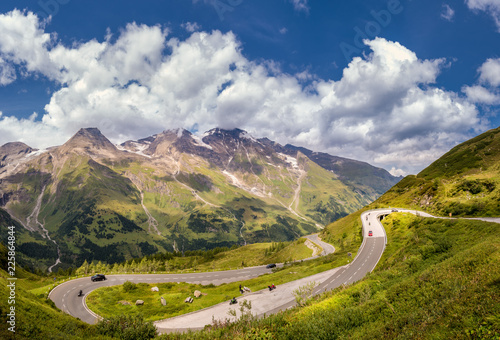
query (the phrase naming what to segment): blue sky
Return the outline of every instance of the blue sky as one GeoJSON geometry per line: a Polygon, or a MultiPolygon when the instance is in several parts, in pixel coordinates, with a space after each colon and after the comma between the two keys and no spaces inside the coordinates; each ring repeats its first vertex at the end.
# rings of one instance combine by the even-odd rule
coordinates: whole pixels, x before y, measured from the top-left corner
{"type": "Polygon", "coordinates": [[[497,114],[500,102],[500,3],[495,0],[378,0],[374,1],[242,0],[99,1],[59,0],[22,1],[2,1],[0,10],[0,143],[19,140],[38,148],[61,144],[81,127],[96,126],[115,143],[140,138],[172,128],[182,127],[200,133],[215,126],[244,129],[255,135],[365,161],[399,174],[417,173],[455,145],[500,124],[497,114]]]}

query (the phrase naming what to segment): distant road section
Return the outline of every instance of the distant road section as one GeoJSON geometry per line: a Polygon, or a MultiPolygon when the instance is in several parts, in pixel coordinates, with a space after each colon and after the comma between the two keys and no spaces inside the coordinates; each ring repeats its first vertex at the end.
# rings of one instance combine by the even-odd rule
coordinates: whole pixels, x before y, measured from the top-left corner
{"type": "MultiPolygon", "coordinates": [[[[350,284],[360,280],[368,273],[374,270],[385,249],[386,241],[386,233],[380,221],[381,218],[391,213],[393,209],[381,209],[379,210],[373,210],[362,213],[361,217],[363,229],[363,242],[354,260],[348,265],[338,268],[324,280],[320,281],[311,279],[310,282],[314,281],[319,284],[314,291],[314,295],[330,290],[334,289],[340,286],[350,284]],[[370,230],[373,236],[368,236],[370,230]]],[[[268,311],[266,314],[276,313],[282,310],[290,308],[296,305],[294,298],[268,311]]]]}
{"type": "Polygon", "coordinates": [[[335,249],[334,246],[319,239],[319,234],[312,234],[305,237],[309,239],[309,240],[321,247],[322,247],[323,251],[321,252],[320,256],[325,256],[329,254],[334,253],[335,249]]]}

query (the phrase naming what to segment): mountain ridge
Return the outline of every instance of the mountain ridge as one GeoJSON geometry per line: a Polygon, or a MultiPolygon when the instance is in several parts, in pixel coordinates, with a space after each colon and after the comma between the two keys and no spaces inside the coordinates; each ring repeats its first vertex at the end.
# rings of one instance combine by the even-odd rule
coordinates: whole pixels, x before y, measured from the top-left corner
{"type": "MultiPolygon", "coordinates": [[[[184,129],[167,130],[149,137],[114,145],[96,128],[81,129],[63,145],[33,152],[17,159],[15,164],[8,164],[0,176],[0,193],[2,207],[28,228],[50,236],[60,247],[63,266],[82,264],[83,260],[114,262],[166,250],[191,250],[267,241],[287,241],[315,231],[334,220],[358,209],[377,198],[382,191],[348,177],[348,173],[337,174],[320,166],[301,151],[311,154],[307,149],[285,148],[276,143],[257,139],[240,129],[227,130],[216,128],[199,137],[184,129]]],[[[43,242],[29,237],[28,233],[25,241],[35,248],[44,247],[43,242]]],[[[372,177],[378,168],[371,167],[372,171],[364,173],[372,177]]],[[[379,182],[380,176],[371,181],[379,182]]]]}

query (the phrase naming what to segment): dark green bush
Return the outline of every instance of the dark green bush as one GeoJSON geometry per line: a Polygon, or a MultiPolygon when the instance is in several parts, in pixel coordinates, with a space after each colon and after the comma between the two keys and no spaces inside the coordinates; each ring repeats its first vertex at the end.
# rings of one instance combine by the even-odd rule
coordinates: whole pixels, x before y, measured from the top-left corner
{"type": "Polygon", "coordinates": [[[98,334],[120,339],[129,340],[145,340],[154,338],[156,335],[156,328],[152,322],[145,322],[142,315],[134,316],[128,316],[123,315],[115,317],[109,319],[105,319],[99,322],[96,327],[98,334]]]}
{"type": "Polygon", "coordinates": [[[133,283],[129,281],[127,281],[123,284],[122,289],[125,292],[129,292],[133,291],[137,289],[137,284],[133,283]]]}

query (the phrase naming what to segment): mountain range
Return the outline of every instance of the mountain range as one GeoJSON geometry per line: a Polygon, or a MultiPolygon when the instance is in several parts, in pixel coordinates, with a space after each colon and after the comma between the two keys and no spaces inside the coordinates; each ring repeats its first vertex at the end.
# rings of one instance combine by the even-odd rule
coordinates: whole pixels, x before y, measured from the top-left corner
{"type": "Polygon", "coordinates": [[[249,243],[290,240],[320,230],[324,225],[349,214],[372,202],[400,180],[382,169],[357,161],[317,152],[287,144],[283,146],[266,138],[256,139],[243,130],[212,129],[199,137],[184,129],[169,130],[149,137],[116,145],[112,143],[95,127],[80,130],[63,145],[38,150],[19,142],[8,143],[0,147],[0,225],[16,224],[18,248],[28,265],[42,269],[51,268],[61,260],[62,266],[79,265],[84,261],[100,260],[110,263],[167,250],[176,251],[203,249],[249,243]]]}

